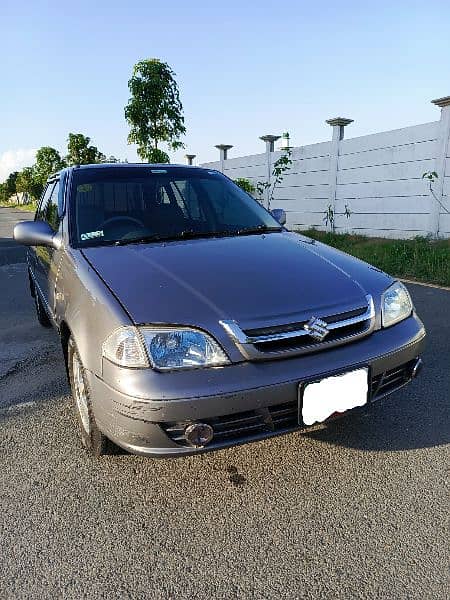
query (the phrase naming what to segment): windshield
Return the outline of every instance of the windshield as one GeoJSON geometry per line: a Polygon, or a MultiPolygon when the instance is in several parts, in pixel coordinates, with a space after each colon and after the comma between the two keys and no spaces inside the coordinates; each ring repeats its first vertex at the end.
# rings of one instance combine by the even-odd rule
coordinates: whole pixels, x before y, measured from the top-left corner
{"type": "Polygon", "coordinates": [[[251,234],[281,230],[279,223],[255,200],[219,172],[181,167],[152,167],[108,167],[74,170],[72,182],[71,215],[71,227],[73,242],[80,247],[111,244],[135,243],[188,238],[251,234]]]}

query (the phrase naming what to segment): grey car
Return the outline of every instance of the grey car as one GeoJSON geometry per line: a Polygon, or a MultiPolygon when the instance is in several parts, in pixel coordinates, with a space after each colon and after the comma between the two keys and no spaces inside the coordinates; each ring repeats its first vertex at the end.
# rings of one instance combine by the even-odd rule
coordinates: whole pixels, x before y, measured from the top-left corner
{"type": "Polygon", "coordinates": [[[72,166],[49,179],[34,220],[15,225],[15,240],[30,246],[27,257],[30,286],[40,324],[55,327],[60,337],[83,444],[96,456],[120,447],[133,453],[152,456],[177,456],[244,443],[308,427],[375,402],[411,381],[420,371],[425,332],[404,284],[366,263],[286,229],[284,210],[268,211],[220,172],[196,167],[138,164],[72,166]]]}

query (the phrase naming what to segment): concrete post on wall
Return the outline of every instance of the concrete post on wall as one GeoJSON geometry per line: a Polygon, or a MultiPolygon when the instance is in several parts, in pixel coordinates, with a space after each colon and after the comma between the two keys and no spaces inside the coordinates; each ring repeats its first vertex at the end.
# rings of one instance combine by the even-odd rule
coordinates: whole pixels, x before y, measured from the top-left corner
{"type": "Polygon", "coordinates": [[[344,138],[344,128],[354,121],[347,118],[337,117],[326,120],[326,123],[333,127],[332,140],[330,154],[329,179],[329,205],[331,206],[334,216],[334,224],[328,223],[329,230],[334,230],[334,227],[336,215],[336,206],[337,178],[338,164],[340,149],[340,143],[344,138]]]}
{"type": "Polygon", "coordinates": [[[220,144],[215,146],[220,152],[220,169],[223,174],[224,170],[224,164],[227,159],[227,155],[229,148],[230,150],[233,146],[234,145],[220,144]]]}
{"type": "MultiPolygon", "coordinates": [[[[438,136],[436,142],[437,142],[435,170],[438,176],[437,180],[433,185],[433,191],[440,202],[443,202],[445,169],[446,163],[446,158],[448,154],[450,139],[450,95],[439,99],[433,100],[432,103],[441,108],[441,119],[440,117],[438,136]]],[[[433,198],[433,204],[431,210],[431,221],[430,230],[433,236],[438,237],[440,228],[440,218],[441,208],[438,202],[433,198]]]]}
{"type": "MultiPolygon", "coordinates": [[[[269,185],[271,181],[272,163],[272,156],[271,156],[274,151],[274,147],[275,143],[281,136],[267,134],[260,137],[261,140],[265,142],[266,146],[266,163],[267,167],[266,176],[266,180],[269,185]]],[[[268,208],[269,200],[269,189],[266,189],[265,194],[265,199],[266,205],[268,208]]]]}
{"type": "Polygon", "coordinates": [[[196,155],[192,154],[186,154],[185,156],[187,165],[192,166],[193,164],[193,160],[195,159],[196,155]]]}

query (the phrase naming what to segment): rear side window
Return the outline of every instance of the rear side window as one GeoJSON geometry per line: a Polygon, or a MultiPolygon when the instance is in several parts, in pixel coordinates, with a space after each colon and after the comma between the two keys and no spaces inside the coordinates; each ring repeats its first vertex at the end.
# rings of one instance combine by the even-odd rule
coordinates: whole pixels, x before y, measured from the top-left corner
{"type": "Polygon", "coordinates": [[[38,209],[34,220],[46,220],[46,212],[50,196],[54,187],[54,181],[48,184],[44,194],[42,198],[38,209]]]}
{"type": "Polygon", "coordinates": [[[55,184],[53,188],[48,202],[45,211],[45,215],[44,219],[50,226],[54,231],[58,231],[60,221],[59,212],[59,204],[58,200],[60,187],[59,179],[55,184]]]}

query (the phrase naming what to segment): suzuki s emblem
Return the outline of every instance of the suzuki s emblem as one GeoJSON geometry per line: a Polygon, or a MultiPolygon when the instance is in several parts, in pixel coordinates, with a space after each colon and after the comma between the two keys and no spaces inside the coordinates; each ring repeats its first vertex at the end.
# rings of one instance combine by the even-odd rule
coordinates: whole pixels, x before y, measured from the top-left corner
{"type": "Polygon", "coordinates": [[[312,317],[303,327],[306,332],[315,339],[319,341],[323,341],[329,332],[326,322],[316,317],[312,317]]]}

